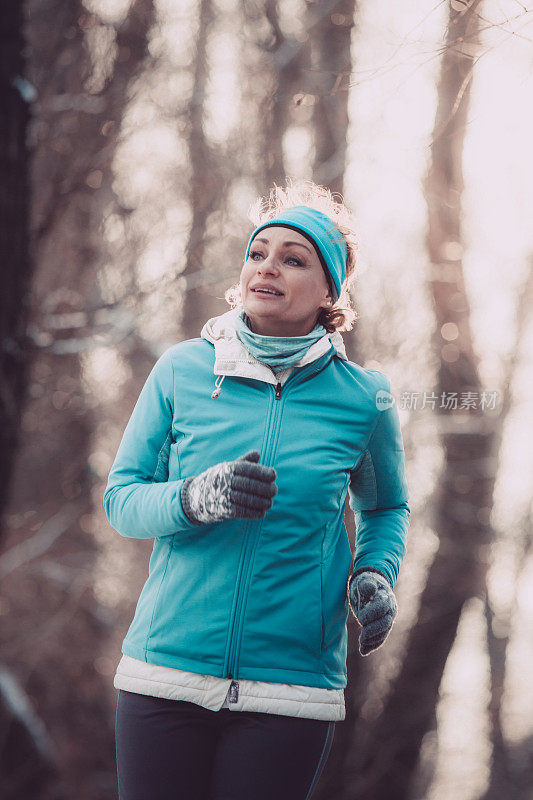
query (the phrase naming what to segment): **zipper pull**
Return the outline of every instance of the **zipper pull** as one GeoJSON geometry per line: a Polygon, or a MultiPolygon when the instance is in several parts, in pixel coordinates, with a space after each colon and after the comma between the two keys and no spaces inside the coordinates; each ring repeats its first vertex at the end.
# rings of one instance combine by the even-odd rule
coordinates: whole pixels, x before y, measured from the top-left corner
{"type": "Polygon", "coordinates": [[[281,392],[282,386],[281,382],[278,382],[276,386],[275,400],[276,399],[280,399],[281,392]]]}
{"type": "Polygon", "coordinates": [[[238,681],[233,680],[230,686],[229,695],[229,703],[238,703],[239,685],[238,681]]]}
{"type": "Polygon", "coordinates": [[[225,375],[219,375],[217,379],[215,380],[215,384],[217,388],[212,392],[211,397],[213,399],[215,399],[220,395],[221,391],[221,385],[225,377],[225,375]]]}

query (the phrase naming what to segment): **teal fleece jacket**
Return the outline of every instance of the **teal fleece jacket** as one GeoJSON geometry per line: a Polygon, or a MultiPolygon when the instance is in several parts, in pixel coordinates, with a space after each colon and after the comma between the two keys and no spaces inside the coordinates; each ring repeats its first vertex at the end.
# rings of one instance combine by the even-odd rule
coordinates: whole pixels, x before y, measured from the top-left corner
{"type": "Polygon", "coordinates": [[[373,567],[384,572],[393,587],[405,552],[410,513],[402,437],[396,405],[390,403],[390,382],[383,373],[365,368],[339,357],[334,346],[311,363],[295,368],[283,385],[228,374],[214,399],[214,345],[201,336],[171,346],[159,358],[147,378],[126,427],[108,479],[102,503],[111,526],[123,537],[154,539],[148,577],[140,595],[133,620],[122,644],[122,653],[148,662],[219,677],[288,683],[337,689],[346,687],[347,621],[349,610],[347,586],[352,568],[373,567]],[[179,499],[182,481],[219,462],[234,459],[252,449],[260,450],[260,463],[276,468],[278,492],[264,519],[234,519],[198,526],[187,519],[179,499]],[[351,552],[343,517],[347,492],[357,525],[355,559],[351,552]]]}

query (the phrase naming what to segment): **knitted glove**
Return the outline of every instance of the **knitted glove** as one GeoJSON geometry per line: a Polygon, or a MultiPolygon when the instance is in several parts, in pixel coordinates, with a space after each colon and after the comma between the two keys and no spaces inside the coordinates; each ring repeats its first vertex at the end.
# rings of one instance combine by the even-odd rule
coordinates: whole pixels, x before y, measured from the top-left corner
{"type": "Polygon", "coordinates": [[[210,523],[229,518],[262,518],[273,503],[272,499],[278,490],[274,482],[278,474],[273,468],[258,464],[260,453],[256,450],[251,450],[235,460],[218,463],[195,477],[189,477],[183,483],[181,489],[181,501],[184,512],[191,522],[198,524],[210,523]]]}
{"type": "Polygon", "coordinates": [[[349,599],[352,612],[362,626],[359,642],[359,653],[364,656],[379,648],[387,638],[398,610],[396,599],[389,582],[384,573],[375,568],[365,567],[354,572],[349,581],[349,599]]]}

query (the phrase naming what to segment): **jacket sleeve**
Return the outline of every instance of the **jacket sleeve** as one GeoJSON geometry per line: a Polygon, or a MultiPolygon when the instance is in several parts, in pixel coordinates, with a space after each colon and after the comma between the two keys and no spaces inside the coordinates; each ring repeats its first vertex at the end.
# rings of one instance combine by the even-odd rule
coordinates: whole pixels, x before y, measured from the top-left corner
{"type": "Polygon", "coordinates": [[[170,347],[160,357],[152,369],[141,391],[125,430],[109,475],[103,498],[105,513],[112,527],[122,536],[140,539],[164,536],[184,532],[197,527],[186,517],[181,504],[180,491],[184,479],[168,481],[168,464],[172,434],[172,425],[174,410],[173,367],[170,347]]]}
{"type": "MultiPolygon", "coordinates": [[[[367,445],[351,474],[349,486],[349,503],[354,512],[356,527],[354,570],[360,572],[365,568],[373,568],[384,573],[393,588],[397,579],[400,566],[405,554],[410,512],[408,504],[409,495],[405,473],[405,456],[397,405],[393,403],[378,412],[377,419],[367,445]]],[[[387,386],[386,392],[390,392],[390,381],[386,378],[387,386]]]]}

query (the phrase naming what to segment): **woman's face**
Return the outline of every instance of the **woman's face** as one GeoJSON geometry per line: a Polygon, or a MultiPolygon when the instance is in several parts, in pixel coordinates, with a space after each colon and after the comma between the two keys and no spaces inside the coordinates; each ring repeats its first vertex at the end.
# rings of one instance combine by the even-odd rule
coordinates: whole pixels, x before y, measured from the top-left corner
{"type": "Polygon", "coordinates": [[[311,332],[316,324],[320,309],[332,307],[333,301],[321,263],[315,249],[308,239],[296,231],[282,226],[270,226],[258,232],[250,247],[249,256],[241,271],[240,284],[243,307],[250,321],[252,331],[263,335],[282,336],[300,336],[311,332]],[[255,288],[265,283],[281,294],[259,293],[255,288]]]}

